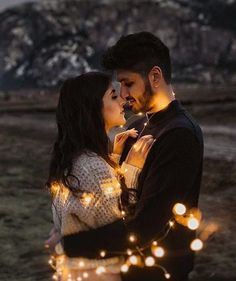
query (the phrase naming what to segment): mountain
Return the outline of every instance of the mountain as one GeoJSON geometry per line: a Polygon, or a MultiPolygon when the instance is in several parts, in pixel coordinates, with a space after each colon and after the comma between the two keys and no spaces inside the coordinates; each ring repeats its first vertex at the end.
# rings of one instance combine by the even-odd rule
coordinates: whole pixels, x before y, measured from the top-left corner
{"type": "Polygon", "coordinates": [[[120,0],[85,0],[43,0],[35,3],[26,3],[4,11],[0,15],[0,89],[32,87],[45,88],[57,87],[63,79],[91,69],[100,68],[101,55],[107,47],[113,44],[123,35],[144,30],[152,32],[161,38],[170,47],[173,65],[173,76],[174,82],[205,84],[236,85],[236,1],[232,0],[179,0],[175,1],[169,0],[130,1],[120,0]]]}

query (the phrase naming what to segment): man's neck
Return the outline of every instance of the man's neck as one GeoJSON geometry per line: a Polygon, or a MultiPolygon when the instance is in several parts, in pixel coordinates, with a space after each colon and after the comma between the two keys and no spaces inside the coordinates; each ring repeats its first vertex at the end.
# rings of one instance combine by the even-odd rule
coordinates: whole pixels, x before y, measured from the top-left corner
{"type": "Polygon", "coordinates": [[[175,101],[175,95],[172,89],[171,85],[169,86],[168,86],[162,90],[160,90],[156,93],[155,93],[153,97],[153,101],[151,107],[151,109],[146,113],[155,113],[162,110],[168,106],[174,99],[175,101]]]}

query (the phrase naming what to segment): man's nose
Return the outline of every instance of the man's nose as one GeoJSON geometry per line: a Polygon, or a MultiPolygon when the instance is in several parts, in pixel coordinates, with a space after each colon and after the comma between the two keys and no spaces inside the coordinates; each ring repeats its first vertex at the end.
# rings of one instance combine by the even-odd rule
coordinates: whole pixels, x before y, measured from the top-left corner
{"type": "Polygon", "coordinates": [[[121,107],[122,105],[122,107],[126,104],[126,100],[122,98],[121,94],[119,97],[119,103],[121,107]]]}
{"type": "Polygon", "coordinates": [[[121,87],[120,97],[121,96],[125,101],[129,95],[129,93],[126,88],[127,87],[121,87]]]}

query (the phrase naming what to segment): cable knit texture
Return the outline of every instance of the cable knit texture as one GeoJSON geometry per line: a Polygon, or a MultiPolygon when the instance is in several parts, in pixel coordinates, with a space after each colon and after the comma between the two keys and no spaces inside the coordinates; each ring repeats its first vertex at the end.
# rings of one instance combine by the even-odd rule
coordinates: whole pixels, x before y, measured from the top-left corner
{"type": "MultiPolygon", "coordinates": [[[[52,208],[54,224],[57,229],[62,235],[66,235],[99,227],[113,222],[122,217],[119,207],[120,194],[121,194],[120,184],[117,177],[116,172],[106,161],[95,153],[91,152],[87,152],[78,157],[73,163],[72,174],[69,178],[69,182],[75,192],[72,192],[67,188],[61,185],[59,185],[54,195],[53,200],[52,208]]],[[[135,188],[137,183],[137,178],[141,170],[125,163],[121,167],[121,169],[124,173],[125,180],[128,188],[135,188]]],[[[120,265],[120,259],[90,260],[86,260],[86,267],[91,269],[97,267],[101,262],[101,265],[112,265],[114,269],[114,263],[120,265]]],[[[78,261],[81,259],[74,259],[66,258],[66,266],[69,267],[73,264],[75,260],[78,261]]],[[[119,155],[113,155],[113,159],[117,162],[119,161],[119,155]]]]}

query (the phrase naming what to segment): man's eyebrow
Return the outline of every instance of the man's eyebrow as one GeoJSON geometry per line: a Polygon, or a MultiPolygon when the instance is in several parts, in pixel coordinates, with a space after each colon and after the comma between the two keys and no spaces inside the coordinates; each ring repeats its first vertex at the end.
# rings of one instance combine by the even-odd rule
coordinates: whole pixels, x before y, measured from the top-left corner
{"type": "Polygon", "coordinates": [[[130,80],[127,78],[122,78],[117,80],[120,82],[121,83],[122,82],[126,82],[130,80]]]}

